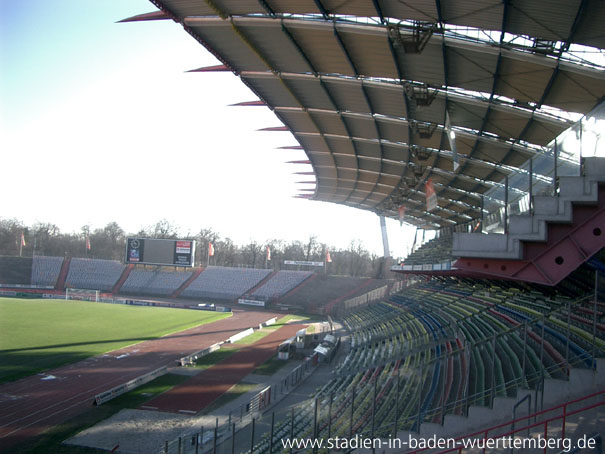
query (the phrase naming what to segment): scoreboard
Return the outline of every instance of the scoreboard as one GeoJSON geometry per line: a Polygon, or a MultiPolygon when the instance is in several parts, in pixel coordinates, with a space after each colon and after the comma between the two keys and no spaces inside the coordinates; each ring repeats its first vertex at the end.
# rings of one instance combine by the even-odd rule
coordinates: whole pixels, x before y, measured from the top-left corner
{"type": "Polygon", "coordinates": [[[195,247],[196,244],[194,240],[159,239],[148,238],[127,238],[126,247],[125,263],[130,264],[137,264],[160,265],[194,267],[195,247]]]}

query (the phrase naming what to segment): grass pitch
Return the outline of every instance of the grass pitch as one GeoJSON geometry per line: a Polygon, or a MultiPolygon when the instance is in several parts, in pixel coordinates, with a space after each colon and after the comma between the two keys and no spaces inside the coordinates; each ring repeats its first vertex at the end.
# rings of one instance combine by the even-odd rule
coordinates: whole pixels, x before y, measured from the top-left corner
{"type": "Polygon", "coordinates": [[[216,321],[232,314],[156,307],[147,307],[60,300],[35,300],[8,298],[0,298],[0,383],[10,381],[120,348],[129,345],[216,321]]]}

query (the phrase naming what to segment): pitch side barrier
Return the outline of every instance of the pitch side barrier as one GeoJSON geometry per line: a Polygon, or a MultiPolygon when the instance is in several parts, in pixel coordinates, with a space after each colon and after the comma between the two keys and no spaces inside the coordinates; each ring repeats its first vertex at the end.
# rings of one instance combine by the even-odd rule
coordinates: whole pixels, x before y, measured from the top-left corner
{"type": "Polygon", "coordinates": [[[94,399],[93,405],[100,405],[112,399],[130,391],[159,377],[167,373],[167,365],[138,377],[123,384],[117,386],[111,389],[96,395],[94,399]]]}
{"type": "Polygon", "coordinates": [[[193,353],[187,356],[181,358],[176,362],[181,366],[193,365],[197,359],[198,359],[220,349],[223,342],[221,342],[212,345],[209,347],[199,351],[193,353]]]}
{"type": "Polygon", "coordinates": [[[268,327],[275,324],[277,322],[277,318],[275,317],[272,318],[259,324],[259,329],[261,329],[264,327],[268,327]]]}
{"type": "Polygon", "coordinates": [[[199,310],[221,312],[231,312],[231,308],[220,306],[211,306],[203,305],[205,306],[193,305],[183,305],[174,303],[166,302],[131,299],[107,299],[101,298],[100,301],[109,303],[129,305],[159,307],[165,307],[181,309],[199,310]]]}
{"type": "MultiPolygon", "coordinates": [[[[182,305],[168,302],[143,300],[128,298],[111,298],[104,296],[105,294],[100,295],[98,302],[103,303],[155,307],[164,307],[181,309],[200,310],[222,312],[231,312],[231,308],[220,306],[214,306],[182,305]]],[[[45,293],[41,295],[45,299],[65,299],[65,293],[45,293]]],[[[0,295],[7,293],[11,293],[9,296],[15,296],[11,292],[3,291],[0,290],[0,295]]]]}
{"type": "MultiPolygon", "coordinates": [[[[232,336],[225,341],[214,344],[209,347],[199,351],[193,353],[177,360],[177,364],[181,366],[193,365],[197,359],[201,358],[221,348],[222,344],[227,343],[232,343],[249,335],[254,333],[254,328],[249,328],[232,336]]],[[[260,324],[259,323],[259,328],[270,326],[276,323],[277,319],[274,317],[270,319],[260,324]]]]}
{"type": "MultiPolygon", "coordinates": [[[[5,290],[0,290],[0,296],[12,297],[25,298],[40,298],[38,297],[47,298],[53,298],[64,299],[65,297],[64,293],[48,293],[41,289],[35,290],[22,288],[23,289],[5,290]]],[[[8,288],[7,286],[3,288],[8,288]]]]}
{"type": "Polygon", "coordinates": [[[224,341],[214,344],[207,348],[193,353],[177,360],[177,363],[182,366],[191,365],[198,359],[221,348],[222,344],[227,343],[233,343],[237,341],[254,333],[254,328],[249,328],[245,330],[235,334],[224,341]]]}
{"type": "MultiPolygon", "coordinates": [[[[181,309],[200,310],[220,312],[232,312],[231,308],[222,306],[206,305],[201,306],[197,305],[182,305],[168,302],[143,300],[131,298],[114,298],[108,297],[109,293],[100,293],[99,300],[94,302],[113,304],[117,304],[141,306],[165,307],[181,309]]],[[[0,285],[0,296],[11,297],[25,297],[23,298],[41,297],[44,299],[65,299],[65,292],[61,292],[48,290],[45,291],[45,287],[40,286],[36,289],[22,287],[20,290],[2,290],[0,285]]],[[[14,288],[15,286],[9,287],[14,288]]]]}
{"type": "Polygon", "coordinates": [[[0,284],[0,288],[6,288],[27,289],[32,289],[34,290],[39,289],[43,290],[54,289],[54,286],[35,285],[31,284],[0,284]]]}
{"type": "Polygon", "coordinates": [[[254,329],[253,328],[249,328],[247,329],[229,337],[226,341],[226,343],[233,343],[250,335],[254,333],[254,329]]]}

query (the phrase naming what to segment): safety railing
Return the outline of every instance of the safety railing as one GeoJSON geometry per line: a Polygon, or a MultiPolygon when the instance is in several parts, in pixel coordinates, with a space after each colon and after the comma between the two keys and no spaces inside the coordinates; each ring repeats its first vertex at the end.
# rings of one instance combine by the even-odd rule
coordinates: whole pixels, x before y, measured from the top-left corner
{"type": "MultiPolygon", "coordinates": [[[[561,429],[560,438],[564,440],[566,433],[566,425],[569,418],[573,416],[585,413],[590,410],[605,406],[605,389],[601,391],[584,396],[550,408],[541,410],[527,416],[519,418],[468,434],[454,438],[455,443],[460,441],[481,438],[485,440],[490,439],[499,439],[513,436],[522,432],[530,433],[532,429],[543,428],[544,439],[548,437],[549,424],[552,428],[552,423],[556,421],[561,421],[561,429]],[[574,405],[593,400],[597,402],[587,404],[578,409],[569,409],[574,405]],[[531,421],[533,418],[534,422],[514,429],[516,424],[525,421],[531,421]],[[560,413],[553,416],[539,418],[556,412],[560,413]],[[512,430],[508,429],[513,426],[512,430]]],[[[465,449],[463,445],[433,453],[434,454],[444,454],[456,452],[461,454],[465,449]]],[[[406,452],[409,454],[417,454],[428,451],[429,447],[406,452]]],[[[481,452],[485,454],[485,446],[481,452]]],[[[546,453],[546,446],[543,451],[546,453]]]]}
{"type": "Polygon", "coordinates": [[[221,422],[217,416],[214,425],[209,426],[201,424],[195,429],[185,431],[175,439],[165,441],[157,454],[199,454],[211,452],[215,454],[220,454],[230,452],[235,448],[235,436],[243,428],[251,428],[251,440],[255,438],[255,426],[267,421],[267,416],[263,414],[269,407],[292,391],[306,377],[313,371],[318,364],[318,358],[316,353],[294,369],[278,383],[266,387],[251,397],[250,400],[229,412],[227,417],[221,422]],[[230,438],[233,443],[227,443],[230,438]]]}
{"type": "Polygon", "coordinates": [[[536,195],[558,195],[558,178],[562,176],[583,176],[583,158],[595,156],[605,157],[605,143],[602,139],[602,132],[605,121],[605,103],[602,103],[554,139],[541,153],[537,153],[525,163],[517,167],[514,172],[510,172],[499,182],[494,184],[492,188],[481,195],[480,218],[466,223],[442,229],[442,234],[450,234],[454,231],[459,232],[472,232],[507,233],[509,216],[518,214],[531,213],[533,209],[532,197],[536,195]]]}

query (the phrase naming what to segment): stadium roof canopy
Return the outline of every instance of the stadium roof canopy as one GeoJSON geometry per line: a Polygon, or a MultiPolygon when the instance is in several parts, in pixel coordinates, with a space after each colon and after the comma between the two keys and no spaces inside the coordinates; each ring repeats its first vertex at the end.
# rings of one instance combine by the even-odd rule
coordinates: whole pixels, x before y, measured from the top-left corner
{"type": "Polygon", "coordinates": [[[480,217],[481,195],[502,184],[503,178],[515,172],[532,157],[550,152],[546,145],[601,102],[605,92],[605,1],[599,0],[244,0],[150,0],[162,11],[129,19],[134,20],[170,18],[182,24],[187,31],[244,81],[292,132],[308,156],[317,180],[313,195],[305,195],[315,200],[329,201],[396,217],[399,205],[406,206],[406,220],[411,224],[436,227],[464,223],[480,217]],[[438,207],[428,213],[425,203],[425,182],[430,178],[437,194],[438,207]]]}

